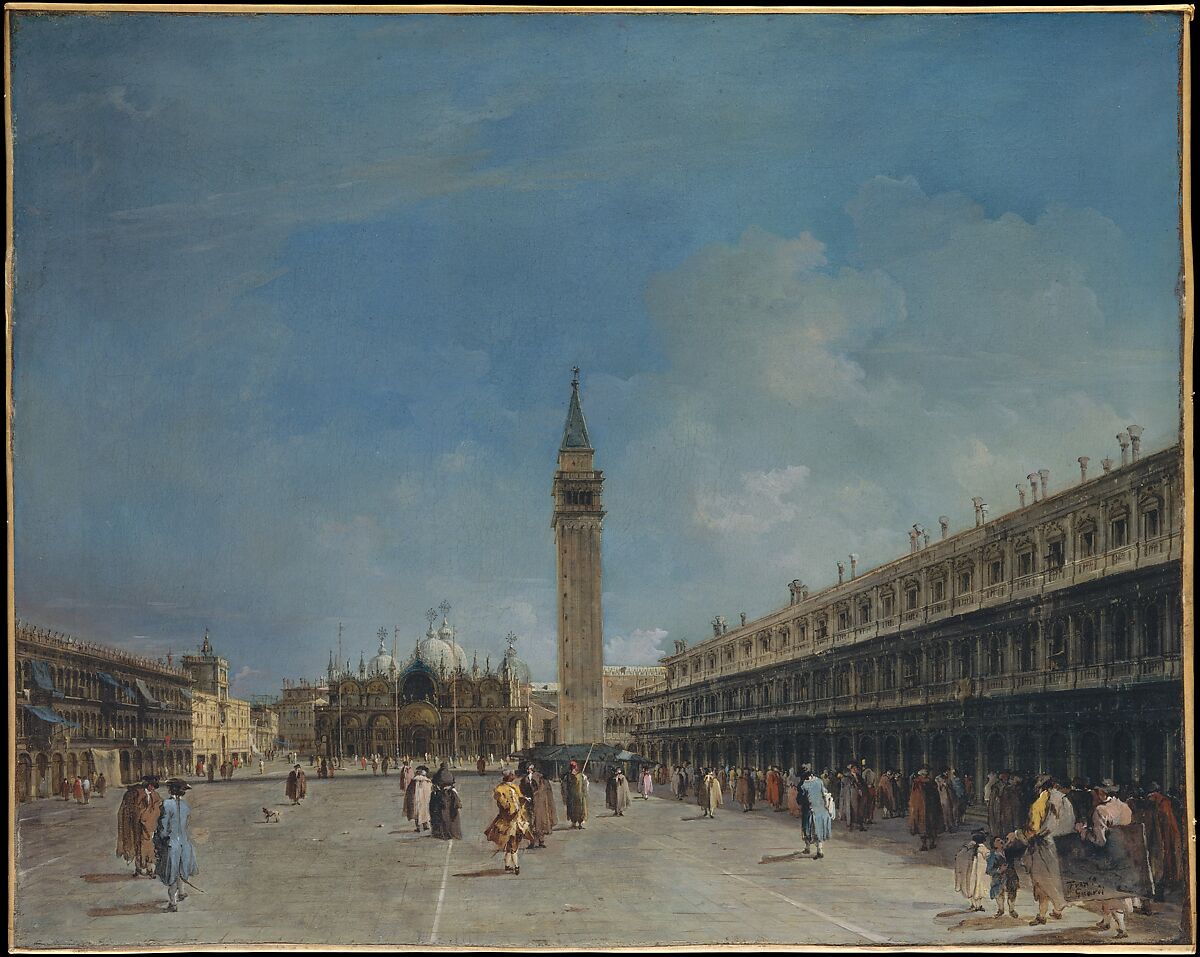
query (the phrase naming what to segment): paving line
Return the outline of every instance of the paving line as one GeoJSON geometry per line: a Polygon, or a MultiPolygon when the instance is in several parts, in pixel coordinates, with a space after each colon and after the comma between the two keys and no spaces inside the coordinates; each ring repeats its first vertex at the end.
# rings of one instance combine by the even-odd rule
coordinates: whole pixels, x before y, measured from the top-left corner
{"type": "MultiPolygon", "coordinates": [[[[879,936],[863,928],[790,898],[745,877],[722,869],[722,874],[750,885],[761,891],[768,893],[796,907],[876,944],[888,944],[896,942],[891,938],[879,936]]],[[[707,866],[708,862],[686,851],[667,845],[656,839],[649,839],[664,849],[690,858],[700,864],[707,866]]],[[[639,833],[626,825],[618,825],[635,834],[639,833]]]]}
{"type": "Polygon", "coordinates": [[[31,866],[27,868],[23,868],[18,871],[20,876],[24,876],[37,869],[57,862],[65,858],[66,855],[62,855],[31,866]]]}
{"type": "Polygon", "coordinates": [[[448,868],[453,844],[453,840],[449,840],[447,848],[447,852],[444,864],[443,871],[432,928],[430,934],[429,945],[437,944],[438,932],[448,877],[448,868]]]}

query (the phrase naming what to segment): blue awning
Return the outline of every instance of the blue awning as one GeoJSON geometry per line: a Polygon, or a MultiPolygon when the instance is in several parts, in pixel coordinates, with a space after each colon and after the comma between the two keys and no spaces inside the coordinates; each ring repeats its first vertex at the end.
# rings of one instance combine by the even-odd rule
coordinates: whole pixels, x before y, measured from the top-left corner
{"type": "Polygon", "coordinates": [[[193,694],[190,690],[186,689],[180,689],[180,693],[185,699],[190,701],[193,700],[193,694]]]}
{"type": "Polygon", "coordinates": [[[31,663],[31,673],[35,682],[41,690],[51,693],[54,698],[64,698],[64,693],[55,687],[49,663],[42,660],[34,659],[31,663]]]}
{"type": "Polygon", "coordinates": [[[73,722],[64,718],[52,709],[48,707],[25,704],[25,709],[33,714],[40,719],[52,724],[58,724],[72,728],[78,728],[81,726],[73,722]]]}
{"type": "Polygon", "coordinates": [[[153,696],[143,679],[137,678],[135,681],[137,688],[142,697],[149,706],[154,707],[161,707],[161,703],[153,696]]]}
{"type": "Polygon", "coordinates": [[[102,682],[118,690],[123,690],[123,686],[109,673],[102,671],[98,671],[97,675],[102,682]]]}

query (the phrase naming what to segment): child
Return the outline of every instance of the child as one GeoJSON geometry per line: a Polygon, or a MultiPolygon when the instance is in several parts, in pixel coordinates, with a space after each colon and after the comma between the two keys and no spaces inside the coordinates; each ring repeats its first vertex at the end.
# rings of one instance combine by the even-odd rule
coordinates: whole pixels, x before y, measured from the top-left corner
{"type": "Polygon", "coordinates": [[[997,836],[993,842],[993,849],[989,855],[985,873],[992,875],[990,897],[997,901],[997,911],[994,917],[998,919],[1004,915],[1006,898],[1010,916],[1015,918],[1019,916],[1015,909],[1015,901],[1020,885],[1019,876],[1014,862],[1009,861],[1004,839],[997,836]]]}

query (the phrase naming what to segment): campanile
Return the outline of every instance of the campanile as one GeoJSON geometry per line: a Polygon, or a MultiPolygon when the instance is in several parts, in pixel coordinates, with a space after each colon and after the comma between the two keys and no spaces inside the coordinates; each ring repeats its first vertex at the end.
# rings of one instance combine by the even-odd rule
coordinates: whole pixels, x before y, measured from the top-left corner
{"type": "Polygon", "coordinates": [[[571,395],[554,478],[552,494],[554,505],[552,522],[556,549],[558,628],[558,743],[573,744],[603,743],[604,738],[603,657],[601,533],[604,514],[602,498],[603,472],[594,469],[594,456],[579,400],[579,368],[574,369],[571,395]]]}

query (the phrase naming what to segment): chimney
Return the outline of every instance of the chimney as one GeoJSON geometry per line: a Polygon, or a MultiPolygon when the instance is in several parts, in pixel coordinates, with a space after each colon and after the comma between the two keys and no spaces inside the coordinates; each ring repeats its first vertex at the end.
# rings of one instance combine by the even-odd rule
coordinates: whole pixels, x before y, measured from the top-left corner
{"type": "Polygon", "coordinates": [[[1087,481],[1087,468],[1090,460],[1088,456],[1080,456],[1077,460],[1080,466],[1081,478],[1081,483],[1087,481]]]}
{"type": "Polygon", "coordinates": [[[1035,503],[1038,501],[1038,476],[1036,472],[1034,473],[1029,473],[1026,477],[1030,485],[1032,502],[1035,503]]]}
{"type": "Polygon", "coordinates": [[[856,572],[858,556],[855,552],[849,555],[851,574],[852,581],[856,576],[856,572]]]}
{"type": "Polygon", "coordinates": [[[982,503],[983,501],[981,497],[973,497],[972,500],[975,512],[975,518],[976,528],[982,524],[981,509],[982,503]]]}
{"type": "Polygon", "coordinates": [[[843,584],[845,567],[844,563],[840,561],[837,562],[838,578],[838,583],[839,585],[843,584]]]}
{"type": "Polygon", "coordinates": [[[1116,437],[1121,449],[1121,466],[1124,467],[1129,464],[1129,455],[1130,437],[1128,432],[1119,432],[1116,437]]]}
{"type": "Polygon", "coordinates": [[[941,533],[941,538],[944,539],[948,536],[948,529],[950,518],[944,515],[939,517],[939,522],[941,533]]]}
{"type": "Polygon", "coordinates": [[[1017,483],[1015,487],[1019,495],[1020,505],[1023,508],[1026,504],[1026,492],[1023,484],[1017,483]]]}
{"type": "Polygon", "coordinates": [[[1140,442],[1143,431],[1143,427],[1136,425],[1128,425],[1127,430],[1132,446],[1132,462],[1138,462],[1140,455],[1140,442]]]}
{"type": "Polygon", "coordinates": [[[987,517],[987,513],[988,507],[987,503],[981,502],[980,507],[980,515],[982,523],[986,525],[987,517]]]}
{"type": "Polygon", "coordinates": [[[1038,474],[1040,483],[1041,498],[1044,499],[1047,497],[1047,488],[1048,484],[1049,470],[1045,468],[1038,470],[1038,474]]]}
{"type": "Polygon", "coordinates": [[[1104,474],[1110,473],[1114,464],[1113,460],[1109,457],[1105,457],[1101,462],[1104,474]]]}
{"type": "Polygon", "coordinates": [[[917,550],[917,542],[919,535],[915,527],[909,530],[910,546],[910,553],[915,553],[917,550]]]}

